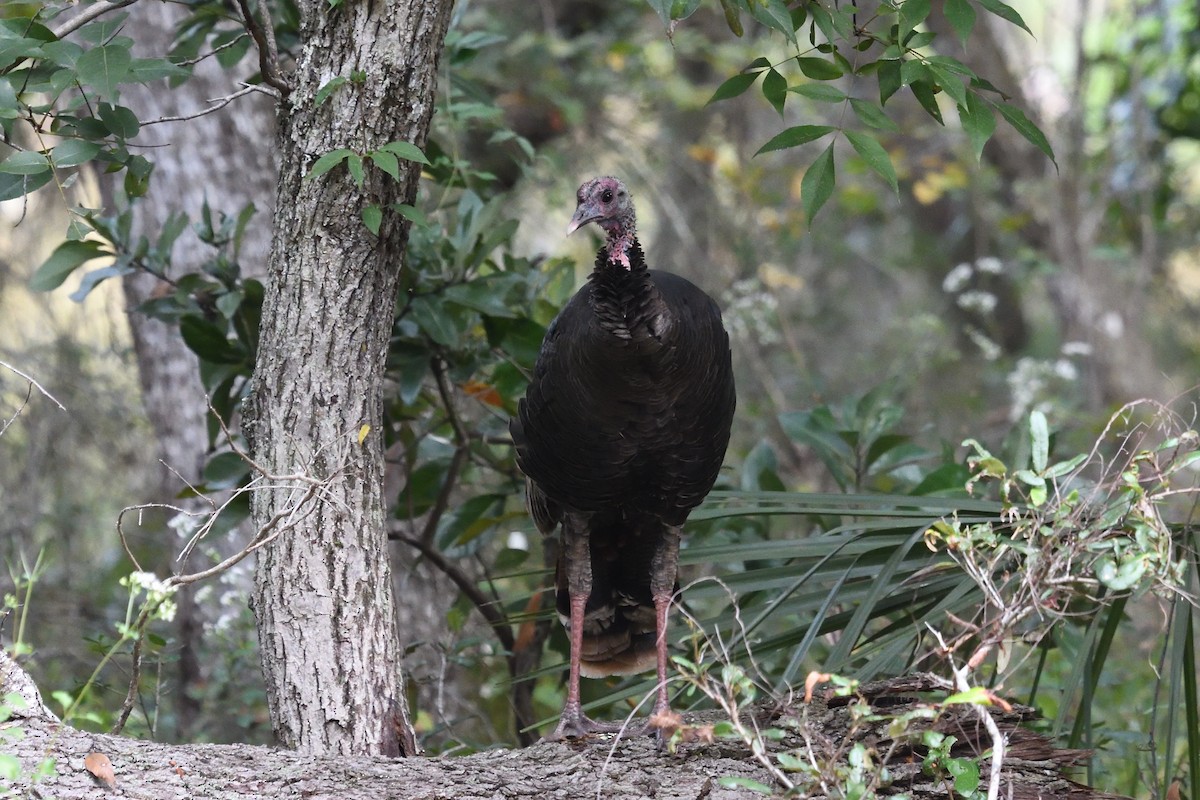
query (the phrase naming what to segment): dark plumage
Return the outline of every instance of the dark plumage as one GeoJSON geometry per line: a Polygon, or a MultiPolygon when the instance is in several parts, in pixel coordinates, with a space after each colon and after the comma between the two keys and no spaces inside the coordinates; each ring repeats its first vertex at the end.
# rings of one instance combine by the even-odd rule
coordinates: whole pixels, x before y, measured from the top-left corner
{"type": "Polygon", "coordinates": [[[609,728],[584,716],[580,707],[578,677],[636,673],[656,666],[660,680],[655,712],[668,711],[666,630],[667,614],[676,583],[681,525],[714,485],[728,442],[735,401],[729,341],[718,307],[703,291],[681,277],[647,268],[636,236],[633,203],[625,186],[614,177],[599,177],[584,184],[578,191],[578,205],[567,232],[594,221],[607,233],[588,282],[568,303],[547,330],[528,391],[510,425],[520,467],[528,478],[528,504],[539,530],[550,535],[561,522],[562,540],[556,578],[558,610],[571,638],[569,692],[555,738],[609,728]]]}

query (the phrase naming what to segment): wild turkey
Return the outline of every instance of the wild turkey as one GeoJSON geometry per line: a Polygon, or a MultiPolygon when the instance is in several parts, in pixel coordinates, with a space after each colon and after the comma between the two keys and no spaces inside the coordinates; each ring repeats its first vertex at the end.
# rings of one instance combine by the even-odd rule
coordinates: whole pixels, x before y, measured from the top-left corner
{"type": "Polygon", "coordinates": [[[692,283],[673,274],[647,269],[635,229],[635,213],[629,191],[616,177],[598,177],[581,185],[567,235],[593,221],[607,233],[588,282],[567,304],[547,330],[527,393],[510,425],[519,467],[527,477],[528,504],[539,531],[550,535],[561,522],[562,540],[556,573],[557,609],[571,639],[568,692],[561,719],[551,738],[575,737],[616,727],[587,719],[580,705],[579,678],[638,673],[656,666],[659,679],[655,713],[668,711],[666,627],[670,601],[677,588],[678,554],[682,524],[713,487],[727,447],[736,400],[728,336],[716,303],[692,283]]]}

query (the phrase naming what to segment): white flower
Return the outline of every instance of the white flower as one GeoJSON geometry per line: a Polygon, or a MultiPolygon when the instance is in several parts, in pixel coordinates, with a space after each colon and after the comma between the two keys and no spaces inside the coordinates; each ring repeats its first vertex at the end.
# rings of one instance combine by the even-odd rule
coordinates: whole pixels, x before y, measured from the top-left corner
{"type": "Polygon", "coordinates": [[[977,312],[981,314],[990,314],[995,308],[997,304],[997,297],[992,293],[980,290],[970,290],[959,295],[956,301],[957,305],[965,310],[977,312]]]}
{"type": "Polygon", "coordinates": [[[981,272],[993,274],[999,274],[1003,272],[1004,268],[1003,262],[998,258],[991,256],[979,258],[975,263],[975,267],[981,272]]]}
{"type": "Polygon", "coordinates": [[[966,286],[973,272],[973,267],[969,264],[964,262],[959,264],[947,273],[943,280],[942,289],[948,293],[956,293],[966,286]]]}
{"type": "Polygon", "coordinates": [[[1092,353],[1092,347],[1088,342],[1075,341],[1063,343],[1061,351],[1064,356],[1090,356],[1092,353]]]}

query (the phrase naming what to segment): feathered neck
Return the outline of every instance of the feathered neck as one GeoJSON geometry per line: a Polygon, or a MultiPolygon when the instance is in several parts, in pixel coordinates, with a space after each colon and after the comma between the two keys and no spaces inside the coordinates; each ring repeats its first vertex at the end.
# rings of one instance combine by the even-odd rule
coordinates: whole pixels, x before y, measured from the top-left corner
{"type": "Polygon", "coordinates": [[[606,242],[598,254],[597,267],[600,268],[600,260],[603,259],[614,265],[619,265],[628,270],[636,269],[632,251],[636,250],[636,264],[640,264],[641,268],[645,267],[644,260],[636,235],[636,220],[631,206],[627,214],[617,218],[597,220],[597,224],[606,232],[606,242]]]}
{"type": "Polygon", "coordinates": [[[611,238],[598,250],[595,262],[594,273],[598,275],[603,274],[611,274],[615,277],[625,274],[643,272],[647,270],[643,251],[637,237],[630,231],[620,239],[615,240],[611,238]]]}

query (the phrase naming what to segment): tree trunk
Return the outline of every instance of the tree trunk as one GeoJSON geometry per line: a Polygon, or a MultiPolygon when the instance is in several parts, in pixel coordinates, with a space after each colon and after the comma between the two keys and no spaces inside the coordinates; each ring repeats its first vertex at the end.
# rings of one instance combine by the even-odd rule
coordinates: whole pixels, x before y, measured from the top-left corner
{"type": "Polygon", "coordinates": [[[408,225],[397,213],[385,211],[378,237],[370,233],[360,218],[362,208],[414,202],[420,166],[402,160],[399,182],[368,162],[361,187],[343,164],[317,178],[303,178],[318,157],[342,147],[366,154],[394,140],[424,146],[432,113],[438,61],[450,15],[452,0],[397,3],[345,3],[332,7],[324,0],[305,0],[294,89],[283,103],[279,139],[280,175],[275,228],[254,385],[244,423],[257,463],[274,477],[254,498],[253,518],[258,529],[279,527],[279,536],[259,555],[254,602],[271,714],[280,742],[308,753],[401,755],[417,750],[404,696],[384,519],[382,416],[382,379],[408,225]],[[324,483],[307,504],[288,506],[308,484],[274,479],[299,473],[324,483]],[[318,105],[314,95],[335,76],[349,79],[318,105]]]}

